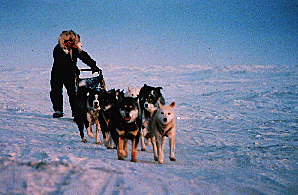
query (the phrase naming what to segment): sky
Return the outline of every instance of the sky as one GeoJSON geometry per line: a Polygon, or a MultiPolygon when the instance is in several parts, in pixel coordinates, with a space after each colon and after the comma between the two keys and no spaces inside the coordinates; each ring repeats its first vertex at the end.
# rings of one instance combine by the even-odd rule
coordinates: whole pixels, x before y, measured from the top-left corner
{"type": "Polygon", "coordinates": [[[52,52],[62,31],[71,29],[80,34],[84,50],[88,52],[102,69],[107,65],[139,66],[146,65],[162,66],[197,65],[216,66],[249,65],[298,65],[298,0],[292,0],[195,0],[127,0],[109,1],[105,0],[97,1],[86,0],[82,1],[74,1],[66,0],[62,1],[48,0],[31,1],[27,0],[2,0],[0,4],[1,8],[0,31],[2,51],[0,55],[0,69],[7,70],[12,68],[37,67],[52,67],[53,61],[52,52]]]}

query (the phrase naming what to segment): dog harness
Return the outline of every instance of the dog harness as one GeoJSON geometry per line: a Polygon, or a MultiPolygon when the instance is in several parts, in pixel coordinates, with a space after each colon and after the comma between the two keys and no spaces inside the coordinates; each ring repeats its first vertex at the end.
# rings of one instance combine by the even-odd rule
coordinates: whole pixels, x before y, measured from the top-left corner
{"type": "Polygon", "coordinates": [[[166,130],[163,129],[167,126],[166,125],[158,124],[160,123],[156,122],[156,125],[159,132],[162,136],[162,137],[167,136],[168,138],[168,133],[172,128],[173,127],[171,124],[170,128],[169,128],[166,130]]]}

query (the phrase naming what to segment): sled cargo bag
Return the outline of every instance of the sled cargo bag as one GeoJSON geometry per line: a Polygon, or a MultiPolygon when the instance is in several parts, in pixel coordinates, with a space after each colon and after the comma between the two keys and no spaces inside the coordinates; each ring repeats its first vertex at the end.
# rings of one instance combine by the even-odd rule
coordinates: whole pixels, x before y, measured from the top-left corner
{"type": "MultiPolygon", "coordinates": [[[[106,87],[103,75],[102,76],[102,71],[101,69],[98,73],[98,76],[89,78],[78,78],[80,77],[76,76],[76,88],[78,89],[80,87],[86,87],[87,89],[91,89],[100,88],[104,90],[106,90],[106,87]]],[[[82,69],[79,71],[91,71],[91,69],[82,69]]]]}

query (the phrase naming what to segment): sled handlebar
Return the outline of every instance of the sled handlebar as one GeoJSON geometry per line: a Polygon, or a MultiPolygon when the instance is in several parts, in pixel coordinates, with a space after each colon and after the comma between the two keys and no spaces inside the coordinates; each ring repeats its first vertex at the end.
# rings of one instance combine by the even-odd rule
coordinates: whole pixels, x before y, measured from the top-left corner
{"type": "MultiPolygon", "coordinates": [[[[92,69],[80,69],[81,72],[86,71],[92,71],[92,69]]],[[[101,70],[97,71],[101,76],[102,74],[102,70],[100,69],[101,70]]]]}

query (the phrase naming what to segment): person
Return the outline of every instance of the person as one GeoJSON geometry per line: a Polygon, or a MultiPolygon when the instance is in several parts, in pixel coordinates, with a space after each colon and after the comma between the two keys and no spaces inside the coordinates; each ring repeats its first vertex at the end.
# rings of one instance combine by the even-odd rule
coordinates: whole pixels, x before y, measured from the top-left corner
{"type": "Polygon", "coordinates": [[[80,36],[70,29],[69,31],[63,31],[58,39],[58,43],[55,47],[53,51],[53,55],[54,61],[51,73],[51,79],[50,83],[51,85],[50,98],[53,105],[54,114],[53,115],[54,118],[64,117],[63,108],[63,84],[67,91],[69,97],[69,101],[72,112],[74,119],[79,118],[79,105],[77,100],[76,91],[76,87],[75,83],[76,75],[79,76],[80,72],[77,66],[77,58],[90,67],[93,73],[101,70],[96,66],[96,62],[88,55],[88,53],[82,50],[82,45],[80,41],[80,36]]]}

